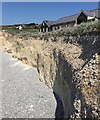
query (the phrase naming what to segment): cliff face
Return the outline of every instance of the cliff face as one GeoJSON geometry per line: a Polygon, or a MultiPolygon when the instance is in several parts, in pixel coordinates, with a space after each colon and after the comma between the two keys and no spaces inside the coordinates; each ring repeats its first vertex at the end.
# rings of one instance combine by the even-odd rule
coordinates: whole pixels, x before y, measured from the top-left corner
{"type": "Polygon", "coordinates": [[[99,45],[99,38],[100,36],[98,32],[93,32],[95,33],[90,33],[85,35],[78,38],[74,38],[74,42],[72,38],[68,40],[70,41],[66,43],[62,42],[48,42],[41,40],[23,40],[17,37],[4,33],[2,34],[3,38],[5,51],[12,53],[12,56],[17,58],[24,62],[26,64],[36,67],[40,75],[40,80],[44,82],[49,87],[53,89],[55,98],[57,101],[57,107],[55,115],[56,117],[75,118],[98,118],[100,117],[99,112],[100,112],[99,108],[99,45]]]}

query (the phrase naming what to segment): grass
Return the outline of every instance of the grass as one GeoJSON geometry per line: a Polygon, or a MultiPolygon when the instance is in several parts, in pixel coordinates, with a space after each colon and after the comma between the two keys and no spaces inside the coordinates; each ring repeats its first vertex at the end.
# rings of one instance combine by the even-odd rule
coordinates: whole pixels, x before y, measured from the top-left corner
{"type": "Polygon", "coordinates": [[[76,26],[63,28],[55,31],[46,33],[42,33],[38,32],[38,29],[33,29],[35,28],[31,29],[25,29],[19,30],[15,28],[7,28],[5,29],[8,33],[19,36],[24,37],[26,39],[37,38],[42,39],[46,39],[50,37],[51,37],[55,38],[60,37],[75,36],[80,35],[80,36],[86,33],[94,31],[100,31],[100,22],[96,21],[92,22],[82,23],[81,24],[76,26]]]}
{"type": "Polygon", "coordinates": [[[71,27],[67,27],[59,30],[47,33],[41,34],[41,37],[45,38],[46,37],[62,37],[63,36],[64,37],[69,36],[73,36],[82,35],[89,32],[96,31],[100,31],[100,22],[96,21],[92,22],[84,23],[82,23],[79,25],[71,27]]]}
{"type": "Polygon", "coordinates": [[[3,30],[5,30],[5,31],[13,35],[15,35],[23,37],[28,37],[33,35],[31,34],[37,33],[39,31],[36,29],[25,29],[19,30],[15,28],[7,28],[3,30]]]}

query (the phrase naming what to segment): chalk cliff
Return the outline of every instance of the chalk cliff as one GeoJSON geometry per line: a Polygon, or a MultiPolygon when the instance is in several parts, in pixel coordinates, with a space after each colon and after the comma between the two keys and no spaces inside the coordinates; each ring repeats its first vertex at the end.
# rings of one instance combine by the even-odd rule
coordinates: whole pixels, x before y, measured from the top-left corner
{"type": "Polygon", "coordinates": [[[100,89],[99,84],[99,64],[100,66],[99,59],[99,43],[100,45],[99,39],[100,35],[99,32],[92,32],[94,33],[89,33],[82,36],[74,37],[70,37],[68,42],[64,41],[57,42],[38,40],[32,39],[34,40],[25,40],[15,36],[13,36],[7,33],[2,33],[2,38],[5,51],[11,53],[13,57],[17,58],[22,61],[26,64],[36,67],[40,75],[40,80],[44,82],[49,87],[53,89],[55,97],[57,101],[57,105],[56,114],[56,118],[57,116],[58,118],[60,113],[62,115],[60,117],[69,118],[100,118],[99,93],[100,89]],[[62,110],[59,112],[57,112],[57,109],[62,106],[62,110]],[[59,104],[58,97],[61,103],[62,104],[59,104]]]}

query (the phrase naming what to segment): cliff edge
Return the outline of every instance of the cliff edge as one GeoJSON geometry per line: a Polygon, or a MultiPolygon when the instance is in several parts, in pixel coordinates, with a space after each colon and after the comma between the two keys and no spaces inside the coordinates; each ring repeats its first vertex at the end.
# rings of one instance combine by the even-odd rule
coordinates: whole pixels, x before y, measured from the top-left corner
{"type": "Polygon", "coordinates": [[[75,37],[70,36],[69,40],[68,42],[62,41],[56,42],[33,39],[31,40],[26,40],[12,35],[4,32],[0,34],[2,34],[3,45],[5,50],[6,51],[12,54],[13,57],[17,58],[22,61],[26,64],[36,67],[40,75],[40,80],[44,82],[48,87],[52,88],[54,92],[55,98],[57,101],[57,107],[55,117],[58,118],[62,117],[63,118],[74,118],[72,119],[79,118],[100,118],[99,93],[100,89],[99,84],[99,64],[100,66],[99,60],[99,56],[100,52],[99,47],[100,39],[99,41],[100,35],[98,31],[94,31],[94,32],[87,33],[81,36],[75,37]],[[61,111],[58,110],[61,108],[61,111]]]}

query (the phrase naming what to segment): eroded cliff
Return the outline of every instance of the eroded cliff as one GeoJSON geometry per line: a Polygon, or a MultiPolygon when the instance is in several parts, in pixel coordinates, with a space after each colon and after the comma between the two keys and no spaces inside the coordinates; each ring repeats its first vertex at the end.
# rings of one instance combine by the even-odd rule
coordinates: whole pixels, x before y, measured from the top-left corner
{"type": "Polygon", "coordinates": [[[58,118],[60,113],[60,117],[68,118],[100,118],[99,111],[100,113],[99,100],[99,52],[100,54],[99,47],[99,36],[100,38],[99,32],[92,32],[94,33],[89,33],[82,36],[76,37],[70,37],[67,43],[63,41],[57,42],[45,41],[32,39],[34,40],[28,40],[20,39],[20,38],[6,33],[2,33],[2,36],[4,48],[6,52],[12,53],[12,56],[17,58],[24,62],[26,64],[36,67],[40,75],[40,80],[44,82],[49,87],[53,89],[55,97],[57,101],[56,118],[57,116],[58,118]],[[60,105],[61,109],[62,108],[60,112],[58,110],[60,105]],[[59,102],[60,99],[60,104],[59,102]]]}

